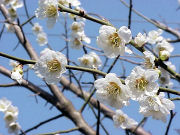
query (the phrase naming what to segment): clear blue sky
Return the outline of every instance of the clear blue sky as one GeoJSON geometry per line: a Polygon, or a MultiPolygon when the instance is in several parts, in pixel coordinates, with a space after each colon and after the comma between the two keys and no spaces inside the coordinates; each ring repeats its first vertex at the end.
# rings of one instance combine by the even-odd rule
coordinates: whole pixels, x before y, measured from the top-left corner
{"type": "MultiPolygon", "coordinates": [[[[31,95],[34,95],[26,89],[18,87],[11,88],[0,88],[0,97],[6,97],[14,103],[12,104],[19,108],[19,116],[18,120],[23,130],[25,130],[43,121],[60,113],[53,107],[50,111],[51,105],[49,104],[45,105],[46,103],[45,101],[38,97],[38,105],[35,101],[35,98],[31,95]]],[[[162,21],[172,27],[178,29],[180,28],[180,10],[176,11],[178,4],[177,0],[133,0],[133,7],[148,17],[155,20],[162,21]]],[[[110,20],[116,27],[120,27],[123,25],[127,26],[128,14],[128,9],[118,0],[80,0],[84,9],[90,13],[96,13],[110,20]]],[[[48,37],[49,43],[53,49],[57,50],[61,50],[65,44],[61,36],[62,33],[64,33],[64,29],[62,24],[64,23],[63,17],[60,13],[59,21],[53,29],[48,30],[45,24],[46,24],[45,20],[34,19],[33,22],[38,22],[44,26],[44,31],[48,33],[48,37]],[[51,34],[56,34],[56,36],[52,36],[51,34]]],[[[15,35],[5,32],[0,42],[0,51],[17,57],[21,57],[25,59],[29,59],[22,46],[20,44],[15,51],[12,51],[18,42],[15,35]]],[[[68,129],[75,127],[67,118],[60,118],[41,127],[27,134],[33,134],[49,132],[68,129]]],[[[132,16],[132,24],[131,29],[134,37],[138,32],[149,31],[158,28],[148,23],[144,22],[142,18],[139,17],[133,13],[132,16]]],[[[164,134],[167,124],[160,121],[149,119],[145,126],[146,131],[150,131],[155,135],[160,135],[164,134]]],[[[100,25],[93,22],[86,21],[85,31],[88,36],[92,37],[91,46],[97,47],[96,42],[96,37],[98,33],[100,25]]],[[[128,115],[134,119],[138,122],[144,117],[138,113],[138,104],[132,101],[129,107],[124,107],[123,109],[128,115]]],[[[31,27],[29,24],[23,28],[28,38],[35,49],[38,53],[46,47],[40,47],[36,42],[36,37],[32,34],[31,27]]],[[[176,108],[174,111],[177,113],[173,122],[170,130],[169,135],[175,135],[177,134],[174,129],[180,128],[179,122],[180,120],[179,109],[180,102],[176,101],[175,100],[176,108]]],[[[118,135],[125,132],[123,130],[114,128],[111,120],[105,119],[104,124],[107,129],[111,135],[118,135]]],[[[73,103],[77,109],[80,108],[83,102],[74,95],[69,92],[65,92],[65,94],[73,103]]],[[[37,0],[26,0],[30,14],[33,15],[35,10],[38,7],[37,0]]],[[[37,85],[44,84],[34,73],[33,71],[30,71],[28,80],[33,81],[37,85]]],[[[8,135],[3,118],[3,114],[0,112],[0,134],[8,135]]],[[[78,63],[76,60],[78,57],[82,56],[83,52],[82,51],[70,50],[70,58],[78,63]]],[[[92,124],[96,121],[94,117],[92,120],[90,108],[86,110],[83,114],[86,120],[92,124]]],[[[11,70],[11,67],[8,65],[10,60],[0,57],[0,64],[11,70]]],[[[20,17],[21,23],[26,20],[24,8],[18,9],[20,17]]],[[[11,80],[7,78],[0,74],[0,84],[6,84],[12,82],[11,80]]],[[[122,68],[121,69],[120,61],[112,71],[118,73],[116,74],[121,75],[122,68]]],[[[174,58],[169,60],[176,65],[176,71],[179,72],[180,62],[174,58]]],[[[124,62],[128,75],[134,66],[135,65],[129,64],[124,62]]],[[[174,50],[173,54],[178,54],[180,51],[179,43],[173,44],[176,49],[174,50]]],[[[162,35],[168,38],[175,38],[165,33],[162,35]]],[[[0,21],[5,20],[0,13],[0,21]]],[[[77,135],[77,132],[73,132],[69,135],[77,135]]],[[[68,24],[71,24],[71,22],[68,18],[68,24]]],[[[176,82],[174,86],[179,86],[176,82]]],[[[2,28],[2,24],[0,24],[0,29],[2,28]]],[[[92,74],[88,76],[92,78],[92,74]]],[[[111,59],[109,63],[112,63],[111,59]]],[[[44,89],[48,89],[43,87],[44,89]]]]}

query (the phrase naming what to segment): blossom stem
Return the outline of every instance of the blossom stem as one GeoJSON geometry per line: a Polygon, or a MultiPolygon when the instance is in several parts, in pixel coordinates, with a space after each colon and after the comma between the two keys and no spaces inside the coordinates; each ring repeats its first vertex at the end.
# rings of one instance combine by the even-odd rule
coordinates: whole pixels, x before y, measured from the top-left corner
{"type": "Polygon", "coordinates": [[[38,134],[41,135],[53,135],[57,134],[66,133],[72,132],[80,129],[78,128],[80,127],[76,127],[68,130],[60,131],[59,131],[51,133],[38,134]]]}
{"type": "Polygon", "coordinates": [[[107,25],[112,26],[112,24],[105,20],[101,20],[91,16],[87,14],[83,11],[82,10],[78,11],[68,8],[60,4],[58,4],[59,10],[61,12],[66,12],[71,13],[78,16],[85,18],[92,21],[103,25],[107,25]]]}
{"type": "Polygon", "coordinates": [[[19,62],[24,65],[25,64],[34,64],[37,62],[33,60],[27,60],[16,57],[6,54],[2,52],[0,52],[0,56],[5,57],[10,59],[15,60],[19,62]]]}

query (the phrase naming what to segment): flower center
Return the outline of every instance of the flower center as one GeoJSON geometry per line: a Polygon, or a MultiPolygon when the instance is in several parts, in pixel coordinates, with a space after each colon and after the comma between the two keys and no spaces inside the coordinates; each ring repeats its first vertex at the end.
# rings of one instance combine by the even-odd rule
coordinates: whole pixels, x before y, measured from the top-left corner
{"type": "Polygon", "coordinates": [[[108,94],[113,95],[111,96],[115,97],[121,94],[121,89],[118,85],[117,83],[113,82],[109,82],[109,86],[108,84],[107,89],[108,94]]]}
{"type": "Polygon", "coordinates": [[[9,121],[12,121],[13,120],[13,116],[11,115],[9,115],[5,118],[9,121]]]}
{"type": "Polygon", "coordinates": [[[73,29],[71,30],[77,32],[79,30],[79,26],[77,25],[72,25],[71,29],[73,29]]]}
{"type": "Polygon", "coordinates": [[[153,64],[151,62],[149,58],[146,58],[144,63],[147,68],[153,68],[153,64]]]}
{"type": "Polygon", "coordinates": [[[148,97],[147,100],[150,106],[154,106],[155,104],[154,100],[150,97],[148,97]]]}
{"type": "Polygon", "coordinates": [[[47,17],[55,17],[57,14],[57,10],[55,6],[53,5],[49,5],[46,10],[46,13],[47,17]]]}
{"type": "Polygon", "coordinates": [[[88,65],[89,64],[89,60],[87,59],[83,59],[82,62],[84,65],[88,65]]]}
{"type": "Polygon", "coordinates": [[[114,33],[109,36],[109,41],[113,48],[118,47],[119,47],[121,42],[121,38],[119,36],[117,32],[114,33]]]}
{"type": "Polygon", "coordinates": [[[121,125],[124,121],[125,123],[125,117],[121,115],[118,117],[118,120],[121,125]]]}
{"type": "Polygon", "coordinates": [[[16,131],[17,127],[17,126],[18,125],[14,124],[10,126],[10,128],[12,131],[16,131]]]}
{"type": "Polygon", "coordinates": [[[140,77],[142,78],[136,79],[136,82],[135,87],[140,90],[143,91],[144,91],[148,83],[148,82],[144,77],[140,77]]]}
{"type": "Polygon", "coordinates": [[[75,38],[73,42],[73,44],[77,46],[81,45],[81,41],[79,39],[75,38]]]}
{"type": "Polygon", "coordinates": [[[57,59],[53,59],[53,60],[47,62],[47,65],[49,72],[57,72],[58,70],[58,73],[61,69],[61,64],[57,59]]]}

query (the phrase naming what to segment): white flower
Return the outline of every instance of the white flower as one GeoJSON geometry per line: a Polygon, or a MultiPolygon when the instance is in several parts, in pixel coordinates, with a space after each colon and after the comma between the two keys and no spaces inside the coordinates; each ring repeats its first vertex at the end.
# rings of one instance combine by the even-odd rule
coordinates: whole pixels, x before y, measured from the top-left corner
{"type": "Polygon", "coordinates": [[[94,82],[94,87],[97,89],[96,94],[97,99],[102,102],[106,103],[113,107],[118,108],[118,109],[123,107],[125,105],[126,107],[129,103],[130,95],[129,96],[129,91],[127,86],[122,84],[119,78],[116,77],[116,74],[110,73],[106,75],[105,78],[103,78],[99,79],[94,82]]]}
{"type": "Polygon", "coordinates": [[[89,54],[92,58],[93,56],[93,68],[97,68],[101,66],[102,64],[102,62],[99,56],[94,52],[90,52],[89,54]]]}
{"type": "Polygon", "coordinates": [[[17,17],[16,9],[12,7],[10,7],[9,9],[8,7],[8,11],[10,16],[11,21],[14,21],[17,17]]]}
{"type": "Polygon", "coordinates": [[[32,26],[32,30],[35,35],[43,32],[43,30],[42,26],[39,25],[39,23],[34,23],[33,28],[32,26]]]}
{"type": "Polygon", "coordinates": [[[81,40],[88,44],[92,43],[91,42],[91,39],[85,35],[84,31],[80,33],[81,36],[81,40]]]}
{"type": "Polygon", "coordinates": [[[6,98],[2,98],[1,100],[0,98],[0,111],[5,112],[10,105],[11,105],[11,101],[7,100],[6,98]]]}
{"type": "Polygon", "coordinates": [[[104,25],[100,27],[99,34],[100,34],[97,38],[97,43],[99,47],[103,49],[106,56],[110,58],[113,58],[118,56],[119,55],[123,55],[125,51],[125,44],[130,42],[130,41],[132,38],[131,32],[126,26],[122,26],[118,31],[114,28],[115,27],[109,26],[104,25]]]}
{"type": "Polygon", "coordinates": [[[55,84],[59,82],[62,73],[66,72],[66,68],[65,67],[67,64],[67,60],[65,56],[60,52],[56,52],[47,48],[46,48],[39,54],[41,55],[37,63],[35,64],[34,68],[35,72],[40,78],[44,78],[47,83],[50,84],[55,84]]]}
{"type": "Polygon", "coordinates": [[[163,50],[159,52],[159,58],[163,61],[164,61],[168,60],[170,56],[170,52],[166,50],[163,50]]]}
{"type": "Polygon", "coordinates": [[[148,35],[147,39],[148,43],[153,44],[154,44],[163,40],[163,37],[161,36],[160,35],[164,32],[160,29],[156,30],[158,31],[153,30],[148,33],[148,35]]]}
{"type": "Polygon", "coordinates": [[[144,67],[147,68],[151,69],[152,68],[153,69],[155,65],[154,60],[155,60],[155,56],[149,51],[145,51],[143,52],[145,61],[144,63],[144,67]]]}
{"type": "Polygon", "coordinates": [[[138,43],[139,48],[140,47],[146,43],[147,41],[146,33],[145,33],[142,35],[141,33],[137,33],[139,34],[135,37],[134,41],[137,45],[138,43]]]}
{"type": "Polygon", "coordinates": [[[39,8],[37,8],[37,10],[35,12],[36,17],[42,19],[46,18],[48,19],[47,22],[47,26],[48,28],[52,28],[56,22],[59,15],[58,10],[58,4],[57,0],[39,0],[39,8]]]}
{"type": "Polygon", "coordinates": [[[146,70],[140,67],[141,66],[136,66],[132,71],[130,75],[126,78],[125,83],[129,88],[129,90],[130,90],[132,94],[131,95],[133,100],[138,100],[143,96],[146,94],[148,95],[152,93],[156,93],[158,91],[159,87],[157,83],[155,81],[158,79],[159,75],[156,71],[152,69],[148,69],[146,70]]]}
{"type": "Polygon", "coordinates": [[[79,38],[72,36],[71,35],[70,42],[70,46],[74,49],[79,49],[83,47],[83,45],[80,38],[79,38]]]}
{"type": "Polygon", "coordinates": [[[71,4],[71,6],[77,7],[81,5],[80,1],[78,0],[58,0],[58,3],[63,5],[69,7],[69,4],[71,4]]]}
{"type": "Polygon", "coordinates": [[[7,124],[8,131],[9,133],[13,133],[17,135],[18,135],[18,133],[21,127],[20,127],[19,123],[15,122],[10,123],[8,126],[7,124]]]}
{"type": "Polygon", "coordinates": [[[84,24],[85,26],[84,22],[80,21],[81,22],[73,22],[71,26],[72,33],[73,31],[75,33],[84,31],[84,24]]]}
{"type": "Polygon", "coordinates": [[[174,49],[174,47],[169,43],[165,40],[163,40],[157,44],[154,49],[155,53],[159,55],[160,51],[164,51],[165,50],[169,52],[170,54],[174,49]]]}
{"type": "Polygon", "coordinates": [[[72,6],[77,7],[81,5],[80,1],[78,0],[68,0],[66,1],[72,5],[72,6]]]}
{"type": "Polygon", "coordinates": [[[12,112],[6,112],[4,118],[4,119],[7,124],[9,124],[17,120],[17,115],[16,115],[12,112]]]}
{"type": "Polygon", "coordinates": [[[48,43],[48,41],[47,34],[43,32],[42,32],[38,34],[37,35],[37,39],[36,40],[40,46],[42,46],[48,43]]]}
{"type": "Polygon", "coordinates": [[[11,3],[11,6],[15,9],[23,7],[23,2],[19,0],[13,0],[15,1],[11,3]]]}
{"type": "Polygon", "coordinates": [[[168,99],[164,98],[165,94],[163,93],[158,94],[160,95],[151,95],[142,97],[139,102],[140,102],[140,113],[144,115],[145,117],[152,116],[152,118],[159,120],[163,120],[161,121],[166,122],[166,117],[169,113],[170,115],[170,110],[173,110],[175,107],[174,103],[168,99]]]}
{"type": "Polygon", "coordinates": [[[23,79],[23,66],[20,64],[15,67],[13,69],[11,73],[11,77],[14,81],[15,79],[20,85],[22,83],[23,79]]]}
{"type": "Polygon", "coordinates": [[[8,106],[8,107],[5,112],[6,113],[11,113],[15,116],[18,116],[19,113],[18,108],[12,105],[8,106]]]}
{"type": "Polygon", "coordinates": [[[78,58],[78,62],[79,61],[81,66],[91,68],[93,67],[93,64],[94,58],[88,54],[84,54],[82,57],[78,58]]]}
{"type": "Polygon", "coordinates": [[[121,127],[123,129],[129,129],[138,125],[138,123],[134,120],[128,117],[129,116],[125,114],[120,110],[116,110],[116,112],[114,116],[113,114],[113,119],[115,127],[121,127]]]}
{"type": "Polygon", "coordinates": [[[0,5],[2,3],[7,6],[15,2],[15,0],[0,0],[0,5]]]}
{"type": "MultiPolygon", "coordinates": [[[[81,22],[73,22],[71,26],[72,33],[71,34],[71,39],[72,37],[71,41],[72,40],[76,39],[76,41],[79,40],[79,41],[83,41],[89,44],[91,42],[90,38],[89,38],[85,35],[84,28],[84,24],[85,26],[84,22],[80,21],[81,22]]],[[[73,43],[72,41],[71,43],[73,43]]]]}

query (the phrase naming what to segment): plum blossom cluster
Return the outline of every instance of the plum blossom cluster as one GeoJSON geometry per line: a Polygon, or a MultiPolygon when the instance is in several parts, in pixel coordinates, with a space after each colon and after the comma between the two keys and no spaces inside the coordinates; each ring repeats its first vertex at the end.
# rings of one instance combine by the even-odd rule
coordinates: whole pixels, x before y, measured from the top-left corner
{"type": "MultiPolygon", "coordinates": [[[[23,7],[23,2],[20,0],[1,0],[0,3],[0,4],[4,4],[7,8],[9,12],[9,18],[12,20],[10,21],[14,21],[17,17],[17,13],[16,10],[19,8],[23,7]]],[[[13,24],[7,23],[5,23],[5,27],[7,28],[8,32],[14,32],[13,24]]]]}
{"type": "Polygon", "coordinates": [[[73,22],[71,26],[71,29],[72,33],[71,31],[70,45],[72,48],[79,49],[83,46],[83,43],[82,42],[88,43],[88,45],[91,41],[90,38],[88,38],[85,34],[84,29],[84,25],[85,25],[83,21],[79,21],[81,22],[73,22]]]}
{"type": "Polygon", "coordinates": [[[10,64],[13,68],[11,72],[11,77],[14,81],[15,79],[20,85],[22,83],[23,79],[23,65],[18,62],[14,61],[13,62],[11,59],[10,64]]]}
{"type": "Polygon", "coordinates": [[[129,43],[131,41],[132,37],[130,29],[129,29],[125,26],[123,26],[118,30],[115,28],[111,26],[108,26],[104,25],[100,27],[99,32],[99,36],[97,38],[97,45],[101,48],[102,48],[106,56],[110,58],[114,58],[118,56],[119,55],[123,55],[125,51],[125,44],[129,43]]]}
{"type": "Polygon", "coordinates": [[[43,46],[48,43],[48,41],[47,34],[43,31],[43,27],[40,25],[38,24],[40,23],[34,23],[34,26],[32,28],[33,34],[37,36],[37,39],[36,40],[40,46],[43,46]]]}
{"type": "Polygon", "coordinates": [[[165,61],[169,59],[170,55],[174,49],[174,48],[168,41],[167,43],[167,39],[166,39],[162,36],[161,36],[163,32],[161,29],[160,29],[156,30],[157,31],[153,30],[148,33],[147,39],[147,42],[150,44],[156,44],[154,48],[154,52],[158,55],[161,60],[165,61]]]}
{"type": "MultiPolygon", "coordinates": [[[[139,112],[145,116],[145,117],[150,116],[153,118],[161,120],[164,122],[166,121],[166,117],[169,113],[170,115],[170,110],[173,110],[175,106],[173,102],[168,99],[164,98],[164,93],[160,93],[160,95],[157,95],[157,94],[159,87],[156,81],[158,80],[159,76],[158,72],[154,69],[149,69],[143,68],[139,66],[136,66],[132,71],[130,75],[125,79],[125,84],[122,84],[120,80],[116,75],[117,74],[111,73],[107,74],[104,78],[99,79],[94,82],[94,85],[97,90],[96,92],[96,96],[98,100],[111,106],[117,109],[121,109],[124,105],[125,106],[129,105],[129,100],[131,99],[139,102],[140,103],[140,107],[139,112]]],[[[121,110],[117,110],[116,113],[113,118],[116,127],[120,127],[124,129],[127,128],[131,128],[136,125],[137,125],[137,122],[136,122],[123,113],[121,110]]]]}
{"type": "Polygon", "coordinates": [[[81,66],[91,68],[95,68],[96,69],[102,65],[102,62],[99,56],[94,52],[89,52],[91,53],[86,54],[85,53],[82,57],[78,58],[78,62],[79,61],[81,66]]]}
{"type": "MultiPolygon", "coordinates": [[[[4,4],[7,8],[9,12],[9,15],[11,16],[9,16],[12,21],[14,21],[17,17],[16,9],[17,10],[19,8],[23,7],[23,2],[20,0],[1,0],[0,3],[0,4],[4,4]]],[[[9,23],[8,25],[10,25],[9,23]]]]}
{"type": "Polygon", "coordinates": [[[6,98],[2,98],[1,100],[0,98],[0,112],[3,112],[4,114],[4,118],[6,125],[7,128],[9,133],[14,133],[12,134],[18,135],[19,129],[20,131],[20,126],[18,122],[17,123],[18,113],[19,113],[18,108],[12,105],[11,101],[7,100],[6,98]]]}
{"type": "Polygon", "coordinates": [[[65,56],[65,55],[60,52],[56,52],[47,48],[46,48],[42,51],[41,51],[39,60],[38,60],[34,66],[35,73],[36,73],[38,77],[45,79],[46,83],[49,84],[57,84],[60,80],[60,76],[61,78],[62,73],[66,72],[66,67],[65,67],[67,64],[67,60],[65,56]]]}

